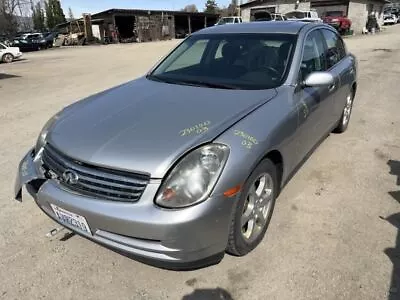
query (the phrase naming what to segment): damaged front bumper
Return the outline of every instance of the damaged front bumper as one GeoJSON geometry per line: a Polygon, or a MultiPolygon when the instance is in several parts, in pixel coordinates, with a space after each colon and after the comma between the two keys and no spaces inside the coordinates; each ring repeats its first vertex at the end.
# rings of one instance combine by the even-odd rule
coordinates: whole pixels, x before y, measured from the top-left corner
{"type": "Polygon", "coordinates": [[[32,148],[20,162],[15,184],[15,199],[22,202],[22,189],[26,186],[26,191],[31,195],[41,210],[49,217],[64,227],[82,236],[119,252],[130,255],[135,259],[158,267],[170,269],[189,269],[202,267],[217,263],[222,259],[226,248],[233,201],[226,201],[222,195],[211,198],[195,206],[180,210],[168,210],[157,208],[154,204],[154,197],[161,183],[149,183],[138,203],[121,203],[94,198],[72,192],[61,187],[57,180],[46,178],[41,159],[41,153],[36,153],[32,148]],[[54,207],[84,218],[89,231],[84,231],[61,220],[54,207]]]}
{"type": "MultiPolygon", "coordinates": [[[[35,157],[35,153],[34,148],[31,148],[21,161],[19,165],[14,187],[14,196],[16,200],[22,202],[22,188],[28,184],[27,189],[31,189],[38,185],[40,181],[44,182],[46,179],[42,171],[37,167],[38,165],[36,162],[39,157],[35,157]]],[[[31,192],[29,193],[33,196],[31,192]]]]}

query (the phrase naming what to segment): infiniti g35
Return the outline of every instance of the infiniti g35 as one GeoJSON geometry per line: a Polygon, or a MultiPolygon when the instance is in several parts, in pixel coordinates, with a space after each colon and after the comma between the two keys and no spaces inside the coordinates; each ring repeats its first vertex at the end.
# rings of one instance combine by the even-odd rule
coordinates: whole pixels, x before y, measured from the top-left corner
{"type": "Polygon", "coordinates": [[[210,27],[194,33],[182,42],[144,76],[77,102],[61,110],[45,124],[35,145],[21,161],[15,185],[15,198],[21,201],[24,186],[44,213],[57,222],[82,236],[155,265],[168,268],[191,268],[219,262],[226,252],[238,256],[246,255],[262,241],[270,222],[276,200],[281,189],[316,145],[332,131],[341,133],[347,129],[357,88],[357,60],[348,51],[342,39],[332,27],[323,23],[283,22],[257,22],[210,27]]]}

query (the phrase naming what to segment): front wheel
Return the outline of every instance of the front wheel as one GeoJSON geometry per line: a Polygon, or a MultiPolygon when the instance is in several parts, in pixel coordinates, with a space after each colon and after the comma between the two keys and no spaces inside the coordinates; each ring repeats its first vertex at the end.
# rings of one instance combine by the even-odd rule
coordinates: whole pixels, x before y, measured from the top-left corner
{"type": "Polygon", "coordinates": [[[11,53],[7,53],[3,56],[2,61],[5,63],[9,63],[13,62],[14,58],[14,57],[11,53]]]}
{"type": "Polygon", "coordinates": [[[243,256],[253,250],[262,240],[265,234],[271,219],[277,195],[278,186],[277,177],[277,169],[270,159],[264,159],[254,170],[244,185],[240,198],[238,201],[232,218],[228,244],[226,251],[232,255],[243,256]]]}
{"type": "Polygon", "coordinates": [[[347,97],[346,99],[346,103],[342,113],[341,119],[339,121],[338,125],[334,130],[335,133],[342,133],[346,131],[349,123],[352,111],[354,96],[353,90],[347,97]]]}

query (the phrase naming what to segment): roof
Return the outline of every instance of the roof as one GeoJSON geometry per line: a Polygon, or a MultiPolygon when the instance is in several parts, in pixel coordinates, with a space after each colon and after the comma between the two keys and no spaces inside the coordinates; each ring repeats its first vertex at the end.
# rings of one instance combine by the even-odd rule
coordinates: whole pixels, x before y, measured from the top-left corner
{"type": "Polygon", "coordinates": [[[305,26],[311,23],[296,21],[275,21],[273,22],[269,21],[261,22],[246,22],[238,24],[234,24],[218,25],[206,28],[201,30],[194,33],[194,35],[199,34],[212,34],[235,33],[273,33],[292,34],[296,34],[305,26]]]}
{"type": "MultiPolygon", "coordinates": [[[[240,4],[240,8],[243,8],[256,6],[267,3],[268,2],[274,3],[277,1],[273,0],[252,0],[254,1],[250,1],[241,5],[240,4]]],[[[292,1],[294,3],[297,1],[295,0],[289,0],[288,2],[292,1]]]]}
{"type": "Polygon", "coordinates": [[[143,15],[154,14],[161,14],[180,15],[188,15],[216,17],[220,16],[218,15],[220,14],[216,14],[201,12],[188,12],[182,11],[160,10],[154,10],[132,9],[123,9],[113,8],[108,10],[107,10],[93,14],[92,13],[92,17],[98,17],[105,14],[115,14],[132,15],[139,14],[143,15]]]}

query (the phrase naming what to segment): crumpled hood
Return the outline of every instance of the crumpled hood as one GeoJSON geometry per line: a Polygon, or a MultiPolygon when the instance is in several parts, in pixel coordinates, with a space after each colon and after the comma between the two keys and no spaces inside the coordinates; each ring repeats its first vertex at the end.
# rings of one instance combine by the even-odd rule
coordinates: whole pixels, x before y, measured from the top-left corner
{"type": "Polygon", "coordinates": [[[95,165],[150,174],[152,178],[162,178],[174,162],[185,152],[203,143],[211,141],[220,134],[250,112],[276,95],[276,90],[250,91],[216,89],[168,84],[152,81],[143,77],[95,95],[71,105],[61,113],[59,119],[52,127],[47,137],[48,141],[55,147],[72,158],[95,165]]]}

